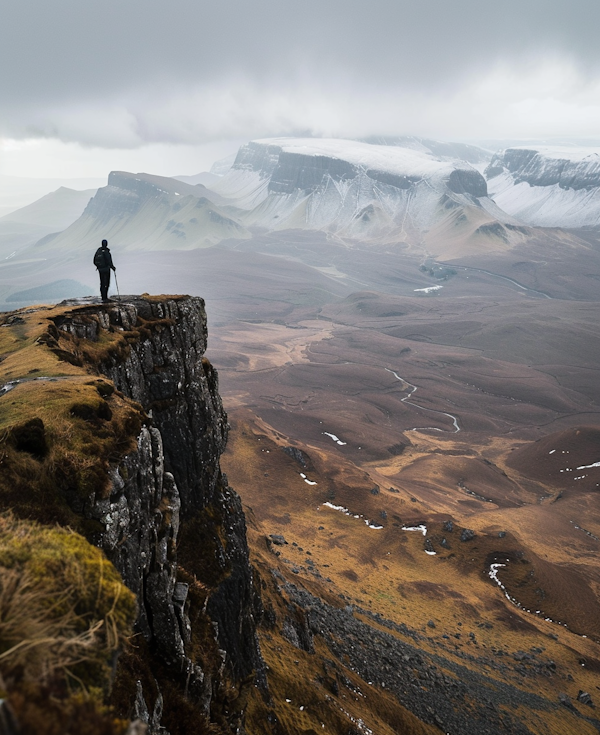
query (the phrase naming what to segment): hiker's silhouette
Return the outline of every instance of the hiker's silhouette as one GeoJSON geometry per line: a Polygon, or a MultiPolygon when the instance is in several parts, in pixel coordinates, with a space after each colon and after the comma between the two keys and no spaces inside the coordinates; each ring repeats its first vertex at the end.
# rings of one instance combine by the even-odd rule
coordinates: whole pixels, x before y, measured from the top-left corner
{"type": "Polygon", "coordinates": [[[102,301],[107,303],[108,299],[108,290],[110,286],[110,274],[111,270],[116,271],[108,245],[107,240],[102,240],[101,247],[96,250],[93,261],[99,273],[100,279],[100,290],[102,301]]]}

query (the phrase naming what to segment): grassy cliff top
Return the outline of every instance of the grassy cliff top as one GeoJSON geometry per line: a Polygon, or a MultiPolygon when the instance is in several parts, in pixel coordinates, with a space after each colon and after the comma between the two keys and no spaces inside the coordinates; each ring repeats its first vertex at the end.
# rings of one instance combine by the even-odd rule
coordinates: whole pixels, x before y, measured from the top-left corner
{"type": "Polygon", "coordinates": [[[101,496],[108,491],[107,467],[133,448],[145,415],[139,406],[115,391],[111,382],[97,375],[96,365],[100,355],[113,351],[127,352],[128,342],[136,336],[123,331],[100,329],[96,341],[80,339],[57,328],[55,321],[79,308],[38,306],[4,315],[0,328],[0,436],[1,469],[0,476],[0,508],[11,508],[17,515],[45,522],[58,522],[82,530],[85,522],[71,511],[69,501],[74,496],[101,496]]]}

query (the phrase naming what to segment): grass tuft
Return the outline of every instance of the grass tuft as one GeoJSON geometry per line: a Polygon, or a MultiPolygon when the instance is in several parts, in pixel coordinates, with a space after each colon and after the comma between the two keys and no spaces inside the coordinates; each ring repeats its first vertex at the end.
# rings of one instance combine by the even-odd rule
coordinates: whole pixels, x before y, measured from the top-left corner
{"type": "Polygon", "coordinates": [[[136,612],[135,596],[124,585],[117,572],[101,551],[87,542],[83,537],[67,529],[45,527],[35,523],[19,520],[9,513],[0,516],[0,672],[5,682],[14,684],[24,681],[47,685],[60,675],[88,687],[107,688],[110,682],[112,658],[124,639],[130,635],[136,612]]]}

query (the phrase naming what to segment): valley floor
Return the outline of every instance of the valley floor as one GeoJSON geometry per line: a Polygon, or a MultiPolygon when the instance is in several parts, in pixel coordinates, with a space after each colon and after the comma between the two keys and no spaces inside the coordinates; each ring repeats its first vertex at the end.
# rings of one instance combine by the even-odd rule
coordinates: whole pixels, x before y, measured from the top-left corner
{"type": "MultiPolygon", "coordinates": [[[[592,299],[545,298],[552,281],[535,283],[458,268],[448,280],[437,280],[408,258],[394,271],[385,266],[376,283],[373,259],[364,261],[365,287],[307,304],[290,297],[256,301],[244,317],[224,319],[212,333],[209,355],[219,370],[221,390],[233,429],[222,466],[247,507],[254,560],[262,581],[266,615],[260,639],[269,668],[278,732],[343,731],[340,718],[357,732],[389,732],[538,733],[594,733],[600,729],[594,705],[600,696],[600,578],[597,561],[600,533],[600,423],[598,303],[592,299]]],[[[358,274],[337,261],[340,272],[358,274]]]]}

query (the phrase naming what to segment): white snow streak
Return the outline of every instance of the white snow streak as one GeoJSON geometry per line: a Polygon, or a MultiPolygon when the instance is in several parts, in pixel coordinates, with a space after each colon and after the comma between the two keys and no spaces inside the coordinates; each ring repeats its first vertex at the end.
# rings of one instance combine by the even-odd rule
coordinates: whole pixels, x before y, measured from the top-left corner
{"type": "Polygon", "coordinates": [[[407,531],[414,531],[421,532],[425,537],[427,533],[427,526],[423,524],[422,524],[418,526],[408,527],[410,526],[404,526],[403,525],[402,530],[407,531]]]}
{"type": "Polygon", "coordinates": [[[342,441],[335,435],[331,433],[327,432],[323,432],[321,433],[329,437],[335,442],[339,445],[342,446],[346,445],[347,443],[342,441]]]}
{"type": "MultiPolygon", "coordinates": [[[[490,569],[488,575],[502,590],[507,600],[519,608],[526,612],[538,615],[542,615],[542,611],[538,610],[533,611],[524,607],[514,598],[509,594],[505,586],[498,577],[499,569],[507,567],[508,559],[506,563],[494,563],[490,565],[490,569]]],[[[564,627],[568,627],[566,624],[559,621],[556,621],[548,617],[544,617],[545,621],[554,623],[564,627]]]]}
{"type": "Polygon", "coordinates": [[[351,512],[343,506],[338,506],[331,503],[328,501],[323,503],[321,507],[327,507],[334,510],[341,512],[345,515],[352,518],[357,519],[363,519],[366,525],[370,528],[375,530],[379,530],[383,529],[383,526],[364,518],[361,514],[355,514],[351,512]]]}
{"type": "Polygon", "coordinates": [[[414,292],[419,292],[428,293],[437,291],[444,287],[440,286],[442,285],[434,285],[436,286],[432,286],[424,288],[414,289],[414,292]]]}

